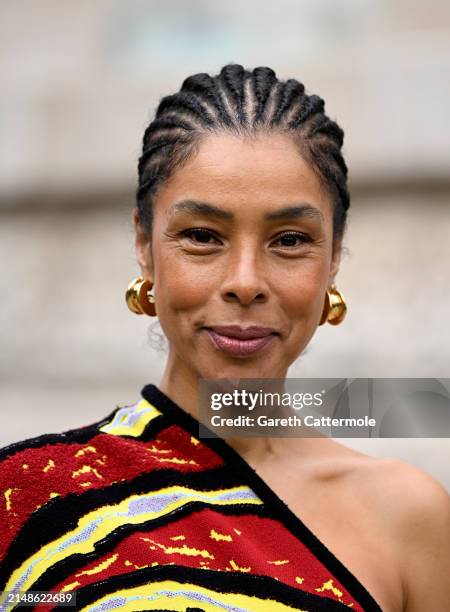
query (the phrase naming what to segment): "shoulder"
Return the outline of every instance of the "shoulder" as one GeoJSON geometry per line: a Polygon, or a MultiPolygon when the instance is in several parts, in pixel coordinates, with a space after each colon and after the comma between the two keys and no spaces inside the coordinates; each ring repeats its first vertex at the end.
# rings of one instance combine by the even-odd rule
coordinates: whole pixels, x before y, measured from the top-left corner
{"type": "Polygon", "coordinates": [[[401,574],[407,607],[407,612],[425,609],[444,609],[450,598],[448,582],[444,578],[450,566],[450,497],[444,486],[432,476],[420,469],[398,459],[379,459],[369,458],[373,460],[360,460],[359,479],[361,489],[377,518],[381,531],[390,541],[401,574]]]}
{"type": "Polygon", "coordinates": [[[359,453],[353,459],[352,479],[360,488],[361,494],[365,495],[374,509],[380,511],[380,520],[385,521],[387,526],[395,527],[398,531],[399,536],[408,536],[408,542],[411,543],[411,529],[421,527],[429,534],[436,530],[437,525],[444,527],[450,518],[450,497],[444,486],[436,479],[426,472],[399,459],[393,458],[377,458],[359,453]],[[437,523],[434,521],[430,523],[430,519],[439,519],[437,523]]]}
{"type": "Polygon", "coordinates": [[[384,504],[390,499],[389,509],[400,511],[421,512],[440,506],[445,508],[449,501],[449,495],[445,487],[435,478],[423,470],[397,458],[387,458],[371,456],[333,441],[335,444],[333,450],[330,454],[328,463],[331,469],[340,464],[348,466],[344,473],[352,484],[361,486],[361,491],[371,497],[371,502],[377,504],[377,500],[384,504]]]}
{"type": "Polygon", "coordinates": [[[444,515],[450,511],[449,495],[444,486],[436,479],[426,472],[397,458],[376,458],[362,455],[357,462],[359,477],[367,482],[367,488],[374,504],[382,504],[385,510],[384,514],[392,520],[402,518],[402,525],[406,519],[415,522],[420,519],[424,519],[435,513],[444,515]]]}
{"type": "Polygon", "coordinates": [[[320,476],[318,483],[335,483],[339,494],[338,498],[348,516],[362,526],[361,536],[367,534],[366,545],[373,546],[379,559],[388,559],[389,571],[398,578],[398,586],[402,589],[403,612],[421,612],[426,609],[441,610],[447,609],[450,598],[450,584],[447,579],[450,562],[450,495],[441,483],[425,471],[396,458],[380,458],[367,455],[336,443],[328,446],[329,452],[326,462],[314,462],[314,473],[320,476]]]}
{"type": "Polygon", "coordinates": [[[8,526],[4,529],[0,529],[0,562],[14,539],[35,512],[48,504],[55,502],[55,498],[63,498],[70,494],[80,494],[88,489],[101,487],[109,474],[105,462],[107,457],[115,458],[118,436],[101,435],[101,427],[109,423],[111,416],[116,414],[117,407],[110,415],[101,421],[63,432],[45,434],[17,442],[0,449],[0,491],[3,501],[0,505],[0,526],[8,526]],[[100,473],[105,471],[105,477],[100,473]]]}
{"type": "Polygon", "coordinates": [[[436,479],[425,471],[397,458],[379,458],[346,448],[337,453],[332,463],[333,472],[339,470],[338,466],[342,464],[341,479],[347,490],[360,499],[370,508],[383,528],[395,533],[395,540],[401,542],[404,551],[414,546],[419,546],[426,541],[448,532],[450,527],[450,497],[445,487],[436,479]]]}
{"type": "Polygon", "coordinates": [[[450,586],[447,578],[450,565],[450,497],[445,488],[431,476],[420,470],[402,463],[391,461],[392,467],[391,486],[394,490],[396,481],[401,493],[396,495],[393,515],[398,533],[398,542],[402,551],[401,564],[408,604],[406,611],[411,612],[425,609],[446,609],[450,596],[450,586]]]}

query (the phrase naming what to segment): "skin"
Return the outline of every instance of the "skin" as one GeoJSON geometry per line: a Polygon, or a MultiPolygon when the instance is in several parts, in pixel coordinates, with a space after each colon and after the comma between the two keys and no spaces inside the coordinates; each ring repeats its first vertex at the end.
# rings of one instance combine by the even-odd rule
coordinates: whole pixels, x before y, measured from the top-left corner
{"type": "MultiPolygon", "coordinates": [[[[275,133],[244,138],[225,133],[212,135],[203,140],[199,150],[161,186],[154,200],[154,225],[151,240],[143,231],[134,210],[137,258],[143,276],[153,284],[157,314],[169,344],[169,356],[159,388],[194,417],[198,417],[197,385],[200,378],[286,378],[289,366],[301,355],[319,325],[327,287],[333,283],[339,268],[342,245],[333,235],[331,198],[289,136],[275,133]],[[247,358],[232,357],[214,348],[203,327],[235,323],[244,326],[256,324],[274,327],[279,334],[268,347],[247,358]],[[231,221],[173,208],[176,204],[187,200],[206,202],[235,215],[231,221]],[[264,215],[283,208],[307,203],[317,210],[316,216],[266,221],[264,215]],[[208,233],[191,232],[195,228],[208,229],[208,233]]],[[[425,609],[444,610],[450,600],[448,583],[450,527],[450,505],[447,491],[428,474],[396,459],[376,459],[348,448],[329,438],[224,438],[367,588],[385,612],[418,612],[425,609]]]]}

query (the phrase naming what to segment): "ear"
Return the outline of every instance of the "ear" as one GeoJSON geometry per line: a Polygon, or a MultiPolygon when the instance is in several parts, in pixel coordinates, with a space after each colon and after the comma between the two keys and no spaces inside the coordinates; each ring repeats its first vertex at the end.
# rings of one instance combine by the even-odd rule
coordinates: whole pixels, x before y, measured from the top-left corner
{"type": "Polygon", "coordinates": [[[332,257],[330,266],[329,281],[329,286],[335,282],[335,277],[337,274],[339,269],[342,253],[342,238],[337,239],[333,247],[332,257]]]}
{"type": "Polygon", "coordinates": [[[135,242],[136,254],[138,263],[141,269],[141,274],[144,279],[149,280],[152,284],[154,283],[153,266],[153,260],[151,246],[151,242],[147,234],[144,230],[139,220],[138,210],[135,207],[132,212],[132,222],[136,230],[135,242]]]}

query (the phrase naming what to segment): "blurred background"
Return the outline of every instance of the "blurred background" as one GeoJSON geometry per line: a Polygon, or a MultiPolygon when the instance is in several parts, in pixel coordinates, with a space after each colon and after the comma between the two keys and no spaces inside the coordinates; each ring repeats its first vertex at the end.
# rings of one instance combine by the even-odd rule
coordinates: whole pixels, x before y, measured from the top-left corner
{"type": "MultiPolygon", "coordinates": [[[[236,61],[249,68],[268,64],[284,79],[295,77],[326,100],[327,113],[343,127],[352,198],[345,254],[336,284],[348,301],[349,313],[341,327],[320,326],[305,352],[288,372],[291,377],[449,377],[450,351],[449,311],[450,211],[450,2],[435,0],[300,0],[211,2],[207,0],[81,0],[77,2],[1,0],[0,7],[0,280],[2,288],[0,311],[0,405],[1,415],[0,446],[45,432],[61,431],[100,420],[117,406],[136,402],[145,383],[159,383],[166,355],[157,322],[128,312],[123,298],[127,285],[140,271],[136,262],[131,218],[142,135],[161,97],[177,90],[186,76],[196,72],[218,72],[223,64],[236,61]]],[[[343,441],[372,455],[399,457],[424,469],[450,488],[450,447],[448,439],[347,440],[343,441]]]]}

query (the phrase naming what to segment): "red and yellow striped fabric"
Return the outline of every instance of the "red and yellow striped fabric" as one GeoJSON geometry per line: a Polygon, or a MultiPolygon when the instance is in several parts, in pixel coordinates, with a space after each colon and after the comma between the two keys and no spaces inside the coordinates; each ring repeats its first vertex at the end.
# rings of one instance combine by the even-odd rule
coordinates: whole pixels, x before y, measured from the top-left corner
{"type": "MultiPolygon", "coordinates": [[[[350,609],[356,612],[382,611],[365,588],[288,508],[245,461],[221,438],[199,438],[199,422],[169,399],[153,384],[144,387],[136,404],[117,408],[103,421],[60,434],[49,434],[7,446],[0,453],[0,590],[21,594],[32,591],[72,592],[76,598],[76,610],[101,612],[109,610],[197,611],[264,611],[271,612],[339,610],[350,609]]],[[[42,603],[35,608],[43,612],[57,606],[42,603]]],[[[0,610],[14,609],[5,600],[0,610]]]]}

